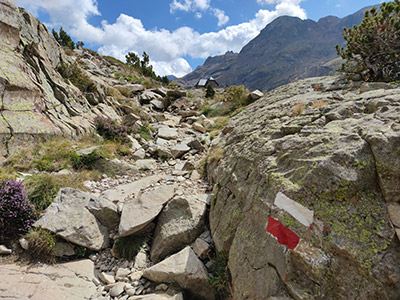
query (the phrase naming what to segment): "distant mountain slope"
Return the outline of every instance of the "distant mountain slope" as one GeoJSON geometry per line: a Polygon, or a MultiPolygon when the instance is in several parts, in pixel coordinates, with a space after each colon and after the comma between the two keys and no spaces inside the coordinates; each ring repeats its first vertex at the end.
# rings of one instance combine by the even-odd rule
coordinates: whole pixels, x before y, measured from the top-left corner
{"type": "Polygon", "coordinates": [[[344,18],[329,16],[321,19],[317,22],[310,20],[302,20],[296,17],[281,16],[266,26],[259,35],[242,48],[240,53],[227,52],[223,55],[208,58],[203,65],[182,78],[174,81],[186,87],[193,87],[199,78],[214,77],[221,86],[237,84],[242,84],[251,89],[269,90],[297,79],[309,77],[326,75],[335,70],[331,64],[324,64],[337,56],[335,48],[335,44],[345,44],[342,35],[344,26],[349,27],[361,23],[365,12],[370,6],[344,18]]]}

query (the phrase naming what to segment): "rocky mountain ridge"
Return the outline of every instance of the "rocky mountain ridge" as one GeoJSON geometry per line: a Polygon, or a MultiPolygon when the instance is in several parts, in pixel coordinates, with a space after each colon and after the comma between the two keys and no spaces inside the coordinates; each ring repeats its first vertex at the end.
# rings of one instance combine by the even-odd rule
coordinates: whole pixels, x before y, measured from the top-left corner
{"type": "Polygon", "coordinates": [[[212,76],[219,82],[220,86],[241,85],[251,89],[269,90],[298,79],[310,77],[327,75],[335,71],[340,65],[340,61],[331,65],[326,63],[337,57],[335,46],[345,44],[342,35],[344,27],[350,27],[361,22],[367,7],[355,13],[342,19],[331,16],[322,18],[317,22],[310,20],[302,20],[296,17],[282,16],[273,21],[262,30],[259,35],[242,48],[239,53],[227,52],[226,54],[208,58],[203,65],[185,76],[174,81],[186,87],[193,87],[199,78],[208,78],[212,76]]]}

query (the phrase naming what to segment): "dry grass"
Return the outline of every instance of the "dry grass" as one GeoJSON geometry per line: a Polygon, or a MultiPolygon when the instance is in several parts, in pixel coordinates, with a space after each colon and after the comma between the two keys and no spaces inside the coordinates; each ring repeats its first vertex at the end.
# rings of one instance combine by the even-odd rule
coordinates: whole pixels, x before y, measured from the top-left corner
{"type": "Polygon", "coordinates": [[[210,164],[216,162],[217,162],[223,158],[224,156],[224,150],[221,148],[213,148],[209,153],[207,159],[207,163],[210,164]]]}
{"type": "Polygon", "coordinates": [[[304,112],[306,108],[306,105],[302,103],[298,103],[294,105],[292,109],[293,109],[293,116],[298,116],[304,112]]]}
{"type": "Polygon", "coordinates": [[[321,100],[314,102],[312,106],[313,109],[315,109],[325,106],[329,105],[329,103],[325,101],[321,100]]]}

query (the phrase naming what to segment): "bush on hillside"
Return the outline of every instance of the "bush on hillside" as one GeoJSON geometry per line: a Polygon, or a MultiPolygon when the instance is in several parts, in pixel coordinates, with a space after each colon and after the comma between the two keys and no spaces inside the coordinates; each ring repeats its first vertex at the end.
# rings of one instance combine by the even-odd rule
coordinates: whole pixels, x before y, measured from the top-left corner
{"type": "Polygon", "coordinates": [[[30,204],[24,190],[24,186],[22,182],[17,180],[3,180],[0,184],[0,240],[6,238],[13,238],[28,231],[31,227],[35,220],[35,211],[34,206],[30,204]]]}
{"type": "Polygon", "coordinates": [[[208,98],[213,98],[215,94],[215,91],[211,85],[208,85],[206,90],[206,94],[205,97],[208,98]]]}
{"type": "Polygon", "coordinates": [[[376,8],[366,11],[365,16],[361,24],[352,28],[344,28],[344,32],[343,36],[347,43],[346,48],[341,48],[337,45],[337,54],[347,61],[342,65],[342,71],[348,74],[356,74],[366,81],[382,81],[387,82],[400,80],[400,40],[399,36],[400,24],[400,0],[396,0],[393,2],[382,3],[379,12],[376,8]]]}
{"type": "Polygon", "coordinates": [[[63,78],[67,79],[84,93],[87,92],[96,92],[97,90],[96,86],[81,70],[76,63],[72,64],[62,64],[58,65],[57,70],[60,73],[63,78]]]}
{"type": "Polygon", "coordinates": [[[97,132],[97,133],[105,139],[123,143],[129,143],[130,141],[128,137],[127,129],[125,126],[119,125],[114,121],[108,118],[102,117],[103,116],[99,116],[95,118],[95,124],[97,132]]]}

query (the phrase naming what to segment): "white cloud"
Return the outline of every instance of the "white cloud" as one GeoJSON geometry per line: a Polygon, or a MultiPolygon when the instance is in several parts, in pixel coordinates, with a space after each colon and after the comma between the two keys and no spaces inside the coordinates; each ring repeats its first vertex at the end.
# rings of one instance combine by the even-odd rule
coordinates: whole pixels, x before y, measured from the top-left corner
{"type": "MultiPolygon", "coordinates": [[[[164,29],[147,30],[141,20],[122,13],[113,24],[103,21],[99,27],[95,27],[88,23],[87,18],[92,15],[99,15],[96,0],[15,0],[16,3],[29,9],[45,10],[49,15],[53,24],[62,25],[73,38],[88,43],[95,43],[100,45],[99,52],[104,55],[110,55],[125,61],[126,52],[134,52],[140,55],[144,50],[148,53],[156,71],[160,75],[166,75],[173,74],[177,76],[181,76],[191,71],[191,67],[183,57],[189,56],[193,58],[206,58],[211,55],[218,55],[230,51],[238,52],[245,44],[258,35],[261,30],[269,23],[281,15],[288,15],[306,18],[305,11],[298,5],[299,1],[273,1],[276,5],[274,10],[260,9],[250,21],[235,25],[229,26],[216,32],[200,33],[189,27],[182,27],[172,31],[164,29]]],[[[218,18],[221,25],[227,22],[228,18],[223,12],[213,11],[218,18]]],[[[191,3],[196,2],[198,7],[206,7],[211,2],[207,0],[198,1],[187,1],[191,3]]],[[[187,2],[178,2],[185,6],[187,2]]]]}
{"type": "Polygon", "coordinates": [[[229,17],[225,15],[225,12],[219,9],[215,8],[213,10],[214,15],[217,17],[218,21],[218,26],[220,27],[224,25],[229,22],[229,17]]]}
{"type": "Polygon", "coordinates": [[[206,10],[211,7],[210,6],[210,0],[173,0],[173,1],[170,5],[170,12],[172,13],[176,11],[180,10],[188,12],[191,11],[206,10]]]}
{"type": "Polygon", "coordinates": [[[229,22],[229,18],[222,9],[214,8],[210,6],[210,0],[174,0],[170,5],[170,13],[174,13],[179,10],[187,12],[194,12],[197,19],[200,19],[203,15],[203,13],[207,11],[215,16],[218,20],[218,27],[221,27],[229,22]]]}

